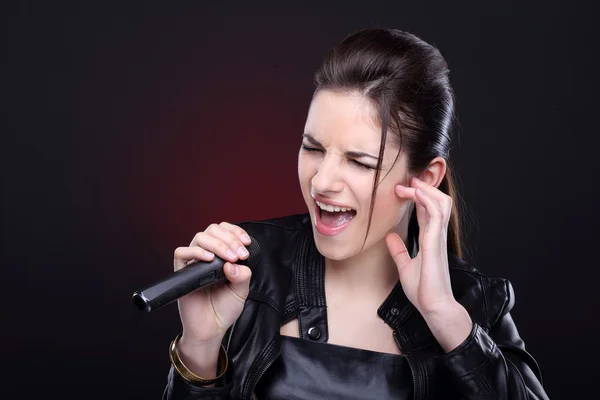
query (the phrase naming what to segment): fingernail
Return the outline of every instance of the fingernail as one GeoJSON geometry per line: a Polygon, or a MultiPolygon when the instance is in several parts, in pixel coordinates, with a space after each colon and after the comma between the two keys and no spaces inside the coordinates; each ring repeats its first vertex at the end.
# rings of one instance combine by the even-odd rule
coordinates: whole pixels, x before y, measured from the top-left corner
{"type": "Polygon", "coordinates": [[[231,264],[231,274],[234,276],[238,276],[239,274],[239,268],[237,264],[231,264]]]}
{"type": "Polygon", "coordinates": [[[425,196],[425,194],[421,189],[417,189],[416,192],[418,192],[420,195],[425,196]]]}
{"type": "Polygon", "coordinates": [[[246,248],[242,246],[240,246],[237,251],[239,256],[242,257],[247,256],[249,254],[246,248]]]}
{"type": "Polygon", "coordinates": [[[237,257],[237,256],[231,249],[227,249],[226,254],[227,258],[232,259],[236,259],[237,257]]]}
{"type": "Polygon", "coordinates": [[[244,234],[241,236],[241,240],[244,242],[249,243],[251,242],[251,238],[246,234],[244,234]]]}
{"type": "Polygon", "coordinates": [[[214,257],[214,253],[210,252],[205,250],[205,255],[207,258],[211,258],[214,257]]]}

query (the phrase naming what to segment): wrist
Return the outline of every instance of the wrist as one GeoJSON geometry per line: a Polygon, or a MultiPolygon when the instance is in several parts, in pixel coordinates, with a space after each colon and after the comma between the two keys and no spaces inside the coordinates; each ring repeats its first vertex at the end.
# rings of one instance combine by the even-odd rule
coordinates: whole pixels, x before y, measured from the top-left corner
{"type": "Polygon", "coordinates": [[[184,344],[186,347],[191,348],[204,349],[219,348],[223,340],[224,335],[218,335],[215,337],[208,339],[199,339],[192,335],[183,331],[180,338],[178,342],[180,344],[184,344]]]}
{"type": "Polygon", "coordinates": [[[466,311],[463,306],[454,299],[450,299],[452,300],[442,302],[438,305],[434,307],[431,307],[426,310],[421,311],[422,316],[425,320],[434,324],[441,323],[454,319],[457,315],[461,314],[466,311]]]}
{"type": "Polygon", "coordinates": [[[436,339],[445,352],[449,352],[458,346],[467,339],[471,332],[473,327],[473,323],[471,318],[467,311],[460,303],[453,301],[442,307],[428,313],[423,316],[429,328],[436,339]]]}
{"type": "Polygon", "coordinates": [[[221,344],[222,338],[217,338],[206,341],[198,341],[193,339],[187,338],[183,335],[176,345],[177,352],[181,360],[190,371],[197,375],[207,378],[207,379],[216,377],[218,372],[217,370],[219,353],[221,348],[221,344]]]}

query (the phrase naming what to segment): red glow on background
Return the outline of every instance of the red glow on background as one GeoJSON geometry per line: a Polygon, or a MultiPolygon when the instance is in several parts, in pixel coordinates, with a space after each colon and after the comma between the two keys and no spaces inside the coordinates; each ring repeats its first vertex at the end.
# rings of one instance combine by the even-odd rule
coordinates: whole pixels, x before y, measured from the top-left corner
{"type": "Polygon", "coordinates": [[[306,211],[300,191],[297,174],[297,157],[304,125],[304,118],[308,104],[293,97],[296,92],[291,86],[284,88],[265,85],[270,79],[257,77],[255,83],[249,82],[246,88],[237,81],[233,87],[210,85],[171,87],[169,95],[147,99],[147,113],[140,113],[142,118],[131,124],[141,131],[136,136],[135,150],[125,164],[126,192],[123,199],[127,204],[127,217],[142,230],[154,246],[174,246],[174,236],[179,240],[178,245],[187,245],[195,232],[203,230],[210,223],[223,221],[234,222],[243,220],[268,218],[306,211]],[[186,243],[181,243],[182,234],[186,243]],[[162,102],[166,97],[168,104],[162,102]]]}

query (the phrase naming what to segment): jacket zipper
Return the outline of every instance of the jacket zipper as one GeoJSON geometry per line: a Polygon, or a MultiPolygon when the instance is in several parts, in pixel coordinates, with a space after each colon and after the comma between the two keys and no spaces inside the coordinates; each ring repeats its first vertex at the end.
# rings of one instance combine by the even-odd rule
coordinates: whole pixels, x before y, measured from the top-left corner
{"type": "Polygon", "coordinates": [[[244,386],[244,389],[242,393],[242,399],[246,400],[250,400],[254,391],[255,387],[262,376],[268,369],[277,358],[280,354],[280,349],[275,347],[275,340],[272,340],[266,347],[258,364],[257,372],[249,377],[244,386]]]}
{"type": "MultiPolygon", "coordinates": [[[[417,385],[417,378],[421,378],[422,374],[421,373],[422,369],[418,362],[414,361],[412,356],[404,355],[411,369],[411,374],[413,382],[413,400],[419,400],[424,399],[424,394],[422,390],[420,385],[417,385]]],[[[397,335],[397,330],[393,330],[393,336],[394,340],[399,349],[402,351],[402,347],[399,342],[397,335]]]]}

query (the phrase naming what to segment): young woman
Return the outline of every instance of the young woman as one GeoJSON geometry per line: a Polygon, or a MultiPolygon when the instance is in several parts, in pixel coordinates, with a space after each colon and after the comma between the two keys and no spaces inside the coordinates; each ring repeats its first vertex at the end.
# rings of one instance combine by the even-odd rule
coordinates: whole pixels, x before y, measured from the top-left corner
{"type": "Polygon", "coordinates": [[[515,299],[509,280],[487,277],[462,260],[459,222],[448,161],[454,105],[447,64],[438,50],[415,36],[398,30],[368,29],[347,37],[326,59],[315,75],[316,90],[310,105],[298,157],[298,175],[308,213],[262,221],[214,224],[196,235],[189,246],[175,249],[175,270],[194,260],[210,260],[215,254],[229,261],[224,267],[229,282],[189,294],[178,301],[183,330],[171,343],[171,367],[164,399],[305,399],[309,398],[364,399],[546,399],[539,368],[519,336],[510,314],[515,299]],[[251,235],[261,246],[260,263],[251,270],[235,262],[247,258],[251,235]]]}

